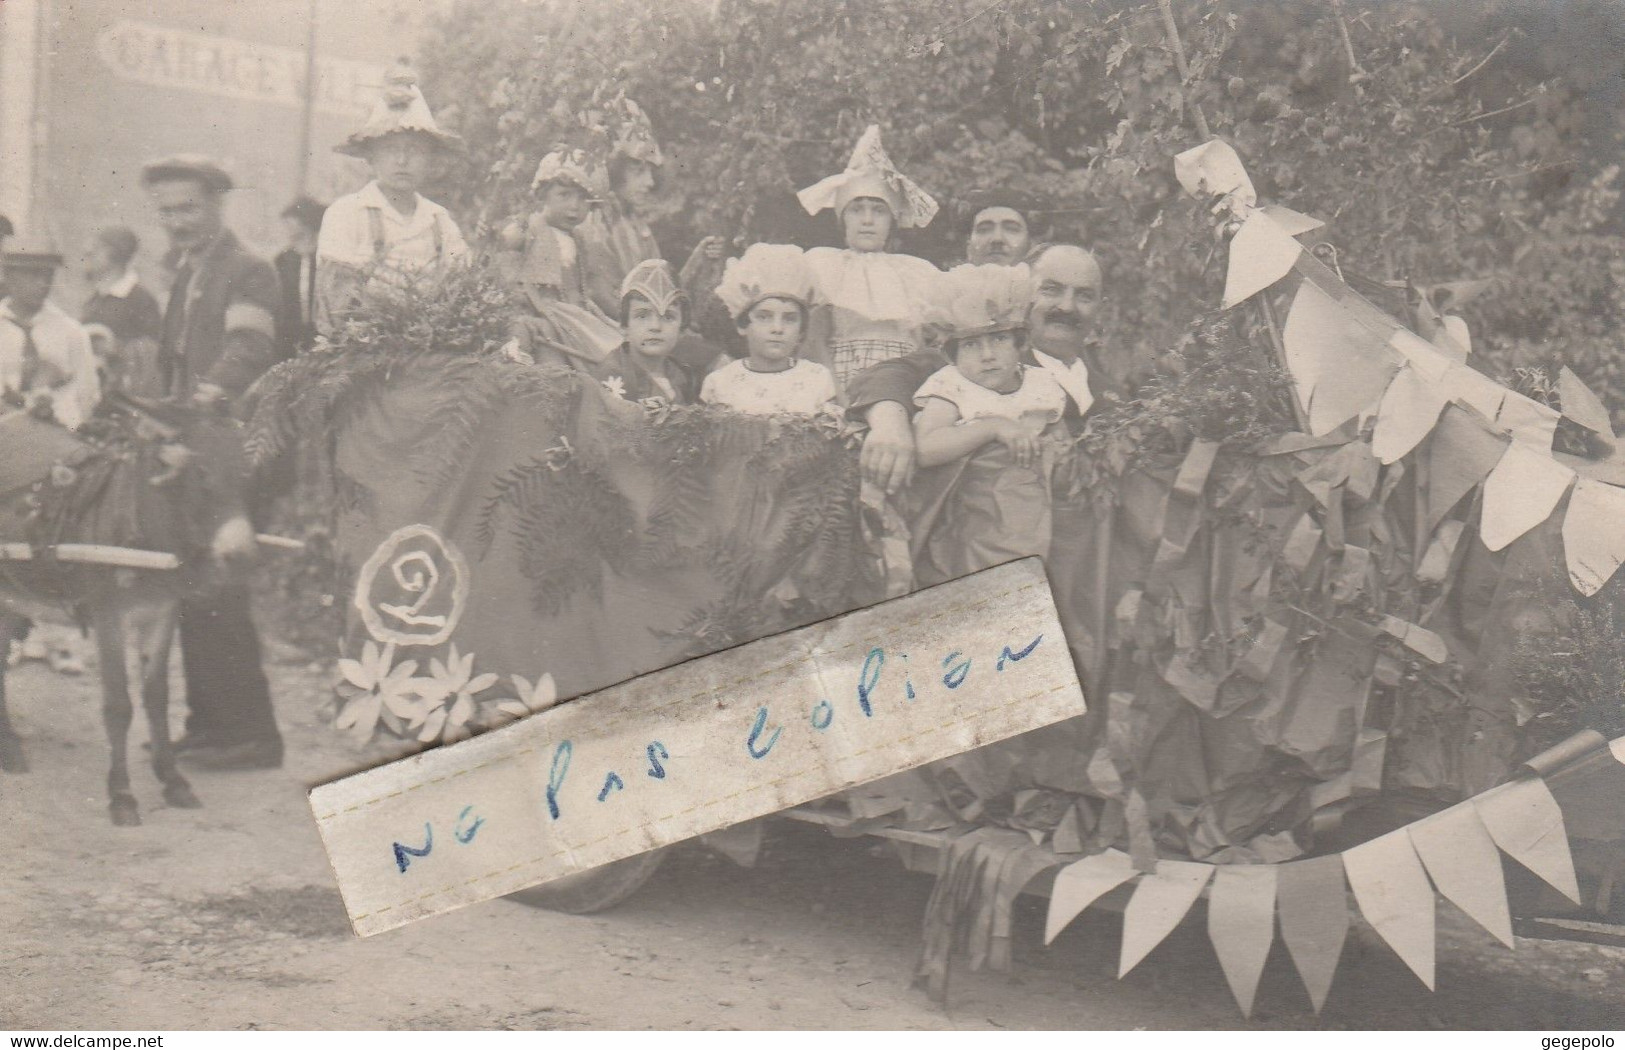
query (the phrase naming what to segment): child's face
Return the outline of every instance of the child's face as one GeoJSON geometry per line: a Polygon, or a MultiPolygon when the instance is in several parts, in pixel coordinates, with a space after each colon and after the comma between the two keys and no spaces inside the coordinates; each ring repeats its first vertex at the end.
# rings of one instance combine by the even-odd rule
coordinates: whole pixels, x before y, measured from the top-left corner
{"type": "Polygon", "coordinates": [[[388,136],[372,145],[368,158],[374,177],[384,189],[402,193],[415,193],[428,176],[433,157],[433,149],[422,136],[412,133],[399,133],[388,136]]]}
{"type": "Polygon", "coordinates": [[[681,308],[676,302],[663,312],[641,295],[634,293],[630,296],[623,332],[628,345],[635,353],[654,358],[666,358],[675,348],[681,332],[681,308]]]}
{"type": "Polygon", "coordinates": [[[802,309],[799,304],[784,298],[767,298],[752,307],[746,317],[746,323],[743,329],[750,357],[756,361],[778,363],[790,358],[798,348],[802,337],[802,309]]]}
{"type": "Polygon", "coordinates": [[[572,230],[585,220],[588,211],[587,194],[582,188],[569,183],[553,182],[543,187],[541,198],[543,220],[549,224],[564,230],[572,230]]]}
{"type": "Polygon", "coordinates": [[[967,337],[960,340],[956,363],[961,374],[977,385],[1001,393],[1013,393],[1020,385],[1020,352],[1015,333],[1007,331],[967,337]]]}
{"type": "Polygon", "coordinates": [[[893,225],[893,216],[890,208],[882,199],[871,197],[861,197],[852,201],[841,214],[846,243],[849,248],[861,252],[880,252],[885,250],[893,225]]]}

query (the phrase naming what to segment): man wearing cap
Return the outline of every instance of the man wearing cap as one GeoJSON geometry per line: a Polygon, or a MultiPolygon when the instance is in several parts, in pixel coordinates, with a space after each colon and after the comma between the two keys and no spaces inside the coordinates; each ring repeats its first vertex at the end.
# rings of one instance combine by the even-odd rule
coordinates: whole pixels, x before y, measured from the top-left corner
{"type": "Polygon", "coordinates": [[[78,322],[48,300],[62,256],[46,243],[13,242],[3,257],[3,282],[6,293],[0,304],[0,394],[7,408],[27,408],[42,415],[49,415],[68,428],[76,428],[89,418],[101,395],[89,334],[78,322]]]}
{"type": "Polygon", "coordinates": [[[162,333],[162,317],[156,298],[142,284],[131,263],[139,249],[139,237],[126,226],[111,226],[98,231],[92,239],[85,262],[85,275],[93,290],[79,316],[89,333],[108,382],[136,395],[157,393],[143,388],[156,376],[157,351],[162,333]]]}
{"type": "MultiPolygon", "coordinates": [[[[158,380],[161,395],[224,411],[237,405],[247,388],[279,359],[274,319],[280,304],[280,286],[271,264],[247,251],[223,222],[223,199],[233,182],[219,164],[199,156],[177,156],[151,163],[143,169],[143,182],[170,239],[175,278],[164,314],[158,380]]],[[[185,736],[177,745],[197,765],[224,769],[273,768],[281,765],[283,745],[274,717],[246,586],[228,586],[210,595],[181,602],[180,629],[189,713],[185,736]]],[[[241,554],[253,553],[252,534],[237,538],[241,554]]]]}
{"type": "Polygon", "coordinates": [[[316,336],[316,271],[317,241],[326,207],[309,196],[300,195],[282,211],[281,216],[288,239],[288,246],[274,258],[274,264],[282,288],[282,302],[277,321],[278,338],[283,355],[291,356],[311,346],[316,336]]]}

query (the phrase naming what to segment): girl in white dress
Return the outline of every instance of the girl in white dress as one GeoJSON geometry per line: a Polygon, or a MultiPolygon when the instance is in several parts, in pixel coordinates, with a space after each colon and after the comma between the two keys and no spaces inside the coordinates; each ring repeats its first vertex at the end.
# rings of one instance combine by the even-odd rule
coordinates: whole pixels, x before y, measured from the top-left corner
{"type": "Polygon", "coordinates": [[[815,311],[814,353],[825,356],[841,389],[857,374],[875,364],[917,351],[923,346],[921,329],[943,273],[927,260],[886,250],[897,229],[924,227],[937,212],[936,202],[896,168],[882,146],[879,127],[871,124],[860,139],[845,170],[799,192],[798,198],[809,215],[833,208],[842,230],[846,248],[815,247],[806,253],[819,303],[815,311]]]}
{"type": "Polygon", "coordinates": [[[1048,554],[1051,535],[1050,472],[1064,429],[1059,426],[1066,404],[1066,392],[1045,370],[1022,362],[1027,311],[1033,290],[1025,266],[962,266],[950,272],[940,314],[951,334],[945,348],[951,363],[929,377],[914,395],[919,410],[914,423],[921,475],[916,486],[913,529],[915,570],[919,585],[930,585],[1024,556],[1048,554]]]}
{"type": "Polygon", "coordinates": [[[792,245],[756,244],[749,247],[741,258],[730,260],[716,294],[729,310],[746,341],[748,357],[730,363],[707,375],[702,385],[700,401],[755,415],[791,414],[808,416],[839,411],[835,381],[828,367],[796,356],[805,338],[806,320],[813,293],[803,251],[792,245]]]}

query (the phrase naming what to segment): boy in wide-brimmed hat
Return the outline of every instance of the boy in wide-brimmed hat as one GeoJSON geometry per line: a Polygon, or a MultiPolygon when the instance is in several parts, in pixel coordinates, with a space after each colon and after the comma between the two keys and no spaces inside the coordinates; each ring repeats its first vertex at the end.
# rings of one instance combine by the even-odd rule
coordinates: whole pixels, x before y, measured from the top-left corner
{"type": "Polygon", "coordinates": [[[440,129],[410,70],[402,64],[389,75],[383,93],[364,125],[334,149],[367,160],[374,178],[360,190],[335,200],[324,213],[318,241],[318,329],[329,330],[336,315],[345,313],[374,278],[391,283],[401,276],[465,262],[470,254],[460,230],[445,208],[418,193],[436,159],[461,148],[461,139],[440,129]]]}

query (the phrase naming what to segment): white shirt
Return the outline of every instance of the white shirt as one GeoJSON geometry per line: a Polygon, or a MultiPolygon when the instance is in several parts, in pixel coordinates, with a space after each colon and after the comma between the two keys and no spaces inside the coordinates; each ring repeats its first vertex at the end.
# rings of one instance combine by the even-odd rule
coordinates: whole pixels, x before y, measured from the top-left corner
{"type": "Polygon", "coordinates": [[[1033,347],[1031,353],[1037,365],[1059,384],[1066,393],[1077,405],[1080,414],[1087,412],[1095,399],[1090,388],[1088,368],[1081,357],[1075,358],[1069,365],[1033,347]]]}
{"type": "MultiPolygon", "coordinates": [[[[76,430],[90,416],[100,398],[97,366],[89,336],[83,326],[48,301],[33,317],[22,323],[30,328],[34,344],[47,371],[58,373],[43,382],[36,380],[34,390],[48,389],[52,391],[56,418],[65,426],[76,430]]],[[[0,303],[0,387],[9,392],[30,393],[21,389],[25,334],[8,299],[0,303]]]]}
{"type": "Polygon", "coordinates": [[[132,293],[138,282],[138,276],[134,270],[127,269],[122,275],[110,281],[100,284],[97,289],[100,294],[118,298],[126,298],[132,293]]]}
{"type": "Polygon", "coordinates": [[[735,360],[707,375],[703,382],[700,397],[701,402],[721,405],[747,414],[766,415],[785,413],[811,416],[826,411],[838,410],[837,393],[833,373],[823,365],[798,358],[789,369],[777,372],[760,372],[750,369],[744,360],[735,360]]]}
{"type": "Polygon", "coordinates": [[[914,400],[918,407],[923,407],[928,399],[935,397],[952,403],[959,412],[961,424],[981,419],[995,418],[1017,421],[1036,419],[1046,425],[1059,421],[1064,411],[1067,393],[1043,368],[1021,365],[1022,382],[1013,392],[1003,393],[979,385],[963,375],[952,363],[933,374],[917,389],[914,400]]]}
{"type": "Polygon", "coordinates": [[[405,270],[419,269],[439,262],[460,263],[467,259],[470,253],[458,227],[444,207],[419,195],[411,217],[402,216],[387,200],[375,180],[358,191],[335,200],[325,211],[317,245],[318,258],[356,267],[367,267],[375,262],[374,228],[368,210],[377,209],[380,215],[385,249],[382,262],[388,266],[405,270]],[[438,225],[440,252],[436,252],[436,229],[438,225]]]}

